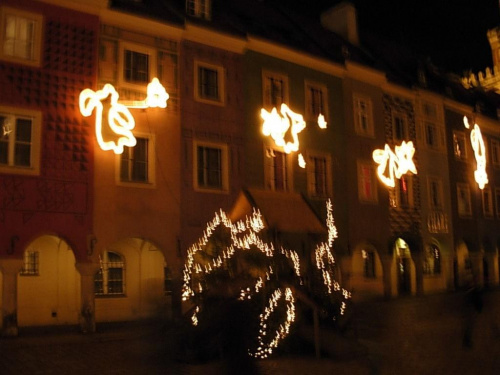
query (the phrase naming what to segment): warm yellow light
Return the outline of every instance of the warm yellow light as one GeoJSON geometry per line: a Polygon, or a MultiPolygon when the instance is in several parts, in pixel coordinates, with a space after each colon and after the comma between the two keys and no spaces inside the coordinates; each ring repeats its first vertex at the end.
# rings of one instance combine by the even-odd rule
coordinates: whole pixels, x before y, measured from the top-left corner
{"type": "Polygon", "coordinates": [[[322,129],[326,129],[327,127],[327,122],[325,120],[324,115],[320,114],[319,113],[318,120],[318,126],[322,129]]]}
{"type": "Polygon", "coordinates": [[[272,137],[276,145],[283,148],[284,152],[289,153],[299,150],[299,144],[298,135],[306,126],[303,116],[292,111],[291,111],[287,105],[283,103],[280,108],[281,116],[278,112],[276,108],[273,108],[271,112],[261,108],[261,116],[264,121],[262,128],[262,131],[264,135],[272,137]],[[290,129],[292,141],[285,141],[285,135],[290,129]]]}
{"type": "MultiPolygon", "coordinates": [[[[472,148],[473,148],[477,165],[474,174],[475,179],[480,189],[484,189],[484,186],[489,182],[488,177],[486,171],[486,160],[484,140],[479,126],[476,123],[471,131],[470,137],[472,148]]],[[[464,116],[464,124],[467,129],[469,129],[470,125],[466,116],[464,116]]]]}
{"type": "Polygon", "coordinates": [[[395,178],[401,178],[402,175],[409,172],[417,175],[417,171],[413,161],[413,157],[415,150],[412,141],[407,142],[403,141],[401,145],[395,147],[395,153],[390,149],[389,145],[386,144],[384,149],[378,149],[372,152],[373,160],[378,164],[377,171],[379,179],[386,185],[389,187],[395,187],[395,178]]]}
{"type": "Polygon", "coordinates": [[[301,168],[305,168],[306,167],[306,163],[304,158],[302,154],[299,154],[298,157],[298,163],[301,168]]]}

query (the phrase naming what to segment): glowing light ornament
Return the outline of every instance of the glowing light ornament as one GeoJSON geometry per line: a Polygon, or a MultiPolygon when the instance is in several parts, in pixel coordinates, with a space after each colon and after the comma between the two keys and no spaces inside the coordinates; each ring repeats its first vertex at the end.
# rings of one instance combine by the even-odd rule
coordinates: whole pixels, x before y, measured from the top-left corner
{"type": "Polygon", "coordinates": [[[318,126],[322,129],[326,129],[327,127],[327,122],[325,120],[324,115],[320,114],[318,116],[318,126]]]}
{"type": "Polygon", "coordinates": [[[282,103],[280,108],[281,116],[275,107],[269,112],[264,109],[261,109],[261,116],[264,121],[262,128],[263,135],[270,136],[274,139],[276,145],[283,148],[284,152],[288,154],[299,149],[299,144],[298,135],[306,126],[303,116],[292,111],[289,108],[286,104],[282,103]],[[286,142],[284,138],[288,130],[290,130],[293,142],[286,142]]]}
{"type": "Polygon", "coordinates": [[[377,171],[379,179],[386,185],[389,187],[395,187],[395,178],[401,178],[402,175],[410,172],[417,175],[417,171],[413,160],[413,156],[415,152],[415,149],[412,141],[406,142],[404,140],[400,146],[396,146],[394,152],[390,149],[389,145],[386,144],[384,149],[378,149],[372,152],[373,160],[378,164],[377,171]],[[387,169],[388,176],[385,175],[387,169]]]}
{"type": "Polygon", "coordinates": [[[305,168],[306,167],[306,163],[302,154],[299,154],[298,157],[298,163],[301,168],[305,168]]]}
{"type": "Polygon", "coordinates": [[[147,98],[143,101],[126,102],[118,103],[119,95],[115,88],[110,84],[104,85],[103,89],[95,91],[89,89],[85,89],[80,93],[79,100],[80,111],[84,117],[89,117],[96,109],[96,137],[99,145],[103,151],[113,150],[115,154],[122,154],[124,146],[131,147],[135,146],[137,142],[131,130],[135,127],[135,120],[128,108],[141,108],[156,107],[165,108],[169,97],[164,88],[160,83],[157,78],[153,78],[152,82],[147,86],[147,98]],[[105,141],[103,134],[103,114],[104,108],[102,101],[106,100],[109,96],[110,104],[107,119],[110,130],[119,138],[117,140],[105,141]]]}
{"type": "MultiPolygon", "coordinates": [[[[474,151],[477,167],[476,165],[476,170],[474,173],[475,179],[480,189],[484,189],[484,186],[489,182],[488,177],[486,171],[486,160],[484,140],[480,129],[478,125],[474,123],[474,127],[471,131],[470,138],[472,147],[474,151]]],[[[465,128],[469,129],[470,125],[468,120],[466,116],[464,116],[463,120],[465,128]]]]}

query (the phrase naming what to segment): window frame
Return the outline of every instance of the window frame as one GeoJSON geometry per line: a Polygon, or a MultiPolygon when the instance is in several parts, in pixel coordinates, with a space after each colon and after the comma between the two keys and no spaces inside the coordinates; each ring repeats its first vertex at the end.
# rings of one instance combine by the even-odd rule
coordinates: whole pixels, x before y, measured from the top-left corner
{"type": "Polygon", "coordinates": [[[23,265],[21,270],[19,274],[21,276],[40,276],[40,252],[36,250],[26,250],[23,255],[23,265]]]}
{"type": "Polygon", "coordinates": [[[304,82],[305,92],[305,119],[308,121],[312,121],[317,122],[319,114],[323,115],[326,122],[328,122],[328,116],[329,118],[328,109],[328,90],[325,84],[307,80],[304,82]],[[313,98],[311,90],[316,90],[321,93],[321,106],[324,112],[316,114],[314,113],[313,102],[313,98]]]}
{"type": "Polygon", "coordinates": [[[429,207],[433,210],[443,210],[444,206],[443,181],[440,178],[434,177],[429,176],[427,179],[428,193],[429,207]],[[437,185],[437,198],[438,202],[436,205],[433,198],[433,185],[437,185]]]}
{"type": "Polygon", "coordinates": [[[490,146],[491,162],[494,168],[496,169],[500,169],[500,141],[496,139],[490,139],[490,146]]]}
{"type": "Polygon", "coordinates": [[[222,106],[225,105],[225,69],[223,66],[211,64],[199,61],[195,61],[194,66],[194,99],[199,102],[210,104],[218,105],[222,106]],[[212,97],[203,95],[200,91],[200,69],[205,69],[215,71],[217,72],[217,90],[218,94],[217,98],[212,97]]]}
{"type": "Polygon", "coordinates": [[[41,49],[44,17],[40,14],[25,11],[20,9],[3,6],[0,9],[0,60],[23,64],[37,67],[41,67],[41,49]],[[34,33],[32,43],[33,43],[31,60],[29,59],[13,55],[6,54],[4,51],[6,20],[8,15],[13,15],[13,16],[27,19],[34,22],[34,33]]]}
{"type": "Polygon", "coordinates": [[[465,183],[457,183],[457,212],[459,217],[466,218],[471,218],[472,216],[472,205],[471,201],[470,188],[469,184],[465,183]],[[460,197],[460,193],[461,191],[466,192],[467,206],[469,207],[468,211],[461,211],[460,197]]]}
{"type": "Polygon", "coordinates": [[[270,109],[275,108],[279,111],[282,103],[289,104],[289,80],[287,75],[280,73],[267,70],[262,70],[262,102],[265,109],[272,110],[270,109]],[[273,106],[272,91],[269,84],[271,79],[281,80],[283,85],[282,88],[282,102],[273,106]]]}
{"type": "Polygon", "coordinates": [[[481,190],[481,196],[482,206],[483,216],[490,219],[495,217],[494,216],[493,197],[492,192],[490,187],[485,187],[485,188],[481,190]],[[486,201],[485,196],[489,194],[489,205],[486,201]]]}
{"type": "Polygon", "coordinates": [[[378,203],[378,189],[376,171],[374,166],[372,162],[358,160],[357,165],[357,174],[358,194],[358,198],[361,203],[367,203],[374,204],[378,203]],[[363,190],[361,185],[365,178],[361,173],[363,168],[365,168],[370,171],[370,196],[366,196],[365,194],[361,194],[363,190]]]}
{"type": "Polygon", "coordinates": [[[265,148],[265,179],[266,189],[273,191],[280,192],[288,192],[293,190],[293,169],[291,163],[291,156],[283,151],[283,149],[275,147],[269,146],[265,148]],[[276,165],[275,161],[278,156],[282,158],[283,162],[282,164],[284,168],[281,174],[283,183],[283,189],[277,189],[276,182],[276,165]]]}
{"type": "Polygon", "coordinates": [[[466,161],[467,159],[468,154],[467,149],[467,138],[464,131],[453,130],[453,153],[456,161],[457,160],[462,161],[466,161]],[[461,147],[461,144],[463,144],[463,147],[461,147]],[[458,154],[458,151],[460,151],[460,154],[458,154]]]}
{"type": "Polygon", "coordinates": [[[101,266],[94,276],[94,294],[95,298],[118,298],[126,296],[126,264],[125,257],[121,254],[115,251],[105,251],[103,254],[103,258],[101,261],[101,266]],[[109,269],[116,269],[121,268],[121,288],[121,292],[109,292],[109,284],[110,280],[109,276],[109,269]],[[109,253],[115,254],[120,258],[120,262],[109,262],[109,253]],[[96,286],[97,282],[102,282],[102,292],[98,292],[98,288],[96,286]],[[117,264],[122,266],[120,267],[110,267],[109,264],[117,264]],[[102,280],[98,280],[98,276],[100,273],[102,276],[102,280]],[[108,272],[106,277],[105,272],[108,272]]]}
{"type": "Polygon", "coordinates": [[[443,152],[446,150],[445,143],[445,131],[444,122],[442,118],[442,111],[438,104],[432,101],[426,100],[421,100],[419,107],[420,127],[422,140],[425,147],[431,150],[443,152]],[[428,129],[430,128],[434,129],[435,133],[435,144],[429,142],[428,129]],[[428,109],[432,107],[432,111],[428,109]]]}
{"type": "Polygon", "coordinates": [[[121,167],[122,169],[122,158],[125,153],[125,149],[134,149],[137,145],[130,148],[128,147],[124,147],[124,153],[122,154],[116,155],[115,170],[115,175],[116,185],[123,186],[139,188],[156,188],[156,138],[154,134],[136,133],[135,132],[134,136],[137,140],[142,139],[146,139],[148,144],[147,147],[147,158],[148,156],[147,165],[147,172],[148,180],[146,181],[122,180],[121,167]]]}
{"type": "Polygon", "coordinates": [[[413,175],[405,174],[398,179],[396,179],[394,189],[391,189],[394,196],[395,207],[399,209],[410,209],[414,207],[414,186],[413,175]],[[407,198],[407,202],[403,203],[403,198],[402,200],[403,195],[401,191],[401,185],[404,180],[407,184],[407,194],[405,194],[407,198]]]}
{"type": "Polygon", "coordinates": [[[392,111],[392,122],[393,140],[398,146],[401,142],[410,140],[409,139],[409,131],[408,118],[407,114],[398,111],[394,111],[393,113],[392,111]],[[404,131],[404,135],[400,138],[396,136],[397,132],[397,120],[401,120],[403,127],[404,131]]]}
{"type": "MultiPolygon", "coordinates": [[[[40,175],[41,155],[41,141],[42,113],[39,111],[29,110],[20,108],[0,106],[0,115],[14,119],[14,127],[8,138],[8,160],[7,164],[0,164],[0,173],[30,175],[40,175]],[[22,166],[14,164],[14,157],[15,131],[16,133],[15,124],[17,118],[30,119],[31,121],[31,131],[30,154],[30,166],[22,166]]],[[[3,124],[0,125],[0,139],[4,139],[3,130],[3,124]]]]}
{"type": "Polygon", "coordinates": [[[200,140],[195,140],[193,143],[193,185],[195,191],[213,193],[229,193],[229,148],[227,144],[200,140]],[[199,181],[198,169],[199,165],[198,160],[198,147],[214,149],[219,149],[221,153],[220,168],[221,178],[221,187],[212,187],[200,184],[199,181]]]}
{"type": "Polygon", "coordinates": [[[309,196],[316,198],[325,198],[330,196],[332,191],[331,160],[331,155],[327,154],[317,153],[308,153],[307,158],[306,168],[307,176],[307,183],[309,196]],[[318,193],[316,181],[316,175],[317,177],[315,160],[320,159],[324,160],[325,164],[324,169],[324,192],[318,193]]]}
{"type": "Polygon", "coordinates": [[[376,265],[376,256],[375,251],[371,250],[364,250],[363,248],[362,252],[363,266],[363,277],[366,279],[371,279],[369,280],[375,279],[377,278],[376,265]]]}
{"type": "Polygon", "coordinates": [[[137,44],[129,42],[122,42],[119,43],[119,58],[118,83],[121,88],[127,88],[135,91],[146,92],[148,83],[155,77],[157,76],[157,51],[155,48],[144,45],[137,44]],[[125,55],[126,51],[130,51],[142,54],[148,55],[148,82],[139,82],[129,81],[125,79],[125,55]]]}
{"type": "Polygon", "coordinates": [[[211,18],[211,0],[186,0],[186,13],[187,15],[203,19],[210,20],[211,18]]]}
{"type": "Polygon", "coordinates": [[[434,244],[429,244],[425,249],[423,260],[423,275],[427,277],[438,276],[442,275],[442,264],[441,259],[442,257],[441,252],[438,246],[434,244]],[[429,259],[433,258],[432,267],[430,265],[429,259]],[[436,251],[438,255],[436,257],[436,251]]]}
{"type": "Polygon", "coordinates": [[[371,97],[355,93],[353,96],[353,105],[354,121],[355,131],[357,135],[368,137],[374,137],[373,105],[371,97]],[[361,118],[366,118],[367,129],[365,131],[361,126],[361,118]],[[362,102],[366,103],[366,108],[363,110],[361,110],[360,105],[361,101],[362,102]]]}

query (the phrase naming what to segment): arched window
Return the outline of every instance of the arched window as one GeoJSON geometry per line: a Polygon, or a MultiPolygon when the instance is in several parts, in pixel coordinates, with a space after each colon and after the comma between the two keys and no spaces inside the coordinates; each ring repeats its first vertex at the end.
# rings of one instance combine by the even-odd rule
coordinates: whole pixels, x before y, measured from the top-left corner
{"type": "Polygon", "coordinates": [[[119,295],[125,295],[125,263],[122,256],[118,253],[107,251],[103,255],[99,262],[101,266],[94,279],[95,294],[96,296],[119,295]]]}
{"type": "Polygon", "coordinates": [[[375,268],[375,253],[372,251],[368,250],[362,250],[363,264],[363,276],[366,278],[374,278],[376,277],[375,268]]]}
{"type": "Polygon", "coordinates": [[[436,275],[441,273],[441,255],[439,249],[436,245],[430,245],[426,247],[425,254],[423,272],[427,275],[436,275]]]}

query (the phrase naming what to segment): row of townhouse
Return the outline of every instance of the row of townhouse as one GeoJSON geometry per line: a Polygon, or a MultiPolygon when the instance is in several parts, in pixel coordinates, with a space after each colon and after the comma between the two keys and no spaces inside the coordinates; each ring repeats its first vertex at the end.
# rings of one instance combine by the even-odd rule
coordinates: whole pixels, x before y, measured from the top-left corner
{"type": "Polygon", "coordinates": [[[325,238],[326,201],[331,199],[338,236],[334,244],[342,284],[357,298],[433,293],[458,288],[470,282],[474,274],[479,282],[498,285],[500,231],[500,128],[495,112],[487,112],[497,98],[480,90],[469,90],[428,66],[419,67],[416,81],[393,67],[397,59],[373,46],[360,46],[353,7],[343,3],[312,22],[278,4],[252,0],[92,0],[4,0],[0,6],[0,136],[0,302],[3,334],[17,336],[19,326],[79,324],[83,331],[94,331],[98,322],[177,316],[182,313],[181,292],[183,265],[187,248],[201,237],[208,223],[220,208],[236,221],[258,208],[276,245],[294,249],[302,256],[306,284],[312,249],[325,238]],[[389,189],[378,177],[373,151],[391,149],[411,141],[415,147],[413,159],[417,173],[404,173],[389,189]],[[265,115],[271,116],[274,108],[284,118],[304,117],[281,136],[287,147],[262,132],[265,115]],[[488,182],[481,190],[474,177],[478,158],[470,141],[474,123],[479,124],[484,141],[488,182]],[[146,89],[155,77],[169,95],[166,108],[149,106],[146,89]],[[465,129],[463,117],[467,117],[473,126],[465,129]]]}

